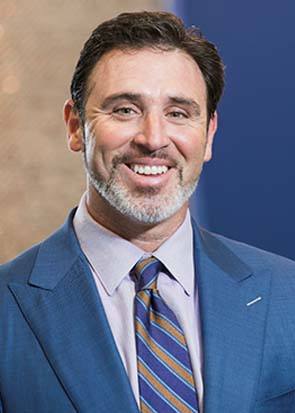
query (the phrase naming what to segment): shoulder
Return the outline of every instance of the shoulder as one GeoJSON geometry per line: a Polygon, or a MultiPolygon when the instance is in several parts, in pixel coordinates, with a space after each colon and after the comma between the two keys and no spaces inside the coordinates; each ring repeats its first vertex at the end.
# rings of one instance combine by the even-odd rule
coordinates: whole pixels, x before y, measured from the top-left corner
{"type": "Polygon", "coordinates": [[[33,246],[5,264],[0,265],[0,290],[2,285],[8,282],[19,281],[23,280],[25,283],[33,267],[40,248],[41,243],[33,246]]]}
{"type": "Polygon", "coordinates": [[[242,242],[231,239],[219,234],[211,233],[211,235],[217,238],[233,251],[239,255],[245,257],[249,261],[253,262],[254,264],[258,263],[270,264],[274,265],[276,264],[285,266],[290,266],[295,268],[295,262],[292,260],[274,253],[253,246],[242,242]]]}
{"type": "Polygon", "coordinates": [[[59,260],[63,264],[62,260],[70,248],[71,239],[75,237],[73,234],[72,224],[73,210],[64,224],[44,240],[25,251],[7,263],[0,265],[0,294],[7,289],[8,283],[14,282],[22,284],[27,284],[30,278],[30,276],[36,265],[44,264],[44,270],[51,265],[58,264],[59,260]]]}
{"type": "Polygon", "coordinates": [[[44,270],[51,266],[64,266],[71,256],[79,253],[79,245],[75,235],[72,222],[76,209],[73,209],[70,213],[63,225],[42,241],[22,253],[7,263],[0,265],[0,291],[3,286],[9,282],[14,282],[26,284],[33,270],[36,265],[44,264],[44,270]]]}
{"type": "Polygon", "coordinates": [[[253,270],[253,272],[262,271],[266,270],[271,272],[271,273],[281,277],[281,279],[291,279],[294,284],[295,282],[295,262],[292,260],[287,258],[264,250],[226,237],[203,229],[199,229],[203,238],[211,240],[208,242],[215,244],[217,249],[217,244],[221,244],[228,250],[253,270]]]}
{"type": "Polygon", "coordinates": [[[4,319],[6,317],[12,317],[15,309],[15,305],[14,301],[13,296],[10,291],[10,287],[11,283],[16,283],[25,285],[27,284],[33,267],[37,257],[40,246],[40,244],[32,247],[18,256],[12,260],[0,266],[0,318],[4,319]]]}

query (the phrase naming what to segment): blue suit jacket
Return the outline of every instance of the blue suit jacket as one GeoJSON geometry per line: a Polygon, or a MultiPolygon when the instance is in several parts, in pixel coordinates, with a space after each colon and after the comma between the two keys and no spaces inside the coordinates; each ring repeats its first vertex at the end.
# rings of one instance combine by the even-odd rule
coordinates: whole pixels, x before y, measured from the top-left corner
{"type": "MultiPolygon", "coordinates": [[[[0,412],[9,413],[138,413],[138,409],[125,371],[120,358],[91,273],[74,233],[71,215],[65,225],[49,238],[0,268],[0,412]]],[[[194,225],[195,258],[200,302],[204,356],[204,399],[205,413],[295,413],[295,264],[288,260],[224,238],[199,229],[194,225]]]]}

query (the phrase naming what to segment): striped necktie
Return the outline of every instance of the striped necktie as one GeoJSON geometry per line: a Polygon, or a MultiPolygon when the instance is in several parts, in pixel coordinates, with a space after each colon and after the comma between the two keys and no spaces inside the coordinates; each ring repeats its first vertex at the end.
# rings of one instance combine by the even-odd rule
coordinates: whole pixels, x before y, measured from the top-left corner
{"type": "Polygon", "coordinates": [[[198,400],[186,341],[182,330],[175,315],[163,301],[157,289],[157,277],[160,271],[168,273],[163,264],[154,257],[151,257],[138,262],[133,270],[137,286],[137,293],[135,299],[135,308],[136,318],[135,320],[138,374],[141,410],[142,413],[198,413],[198,400]]]}

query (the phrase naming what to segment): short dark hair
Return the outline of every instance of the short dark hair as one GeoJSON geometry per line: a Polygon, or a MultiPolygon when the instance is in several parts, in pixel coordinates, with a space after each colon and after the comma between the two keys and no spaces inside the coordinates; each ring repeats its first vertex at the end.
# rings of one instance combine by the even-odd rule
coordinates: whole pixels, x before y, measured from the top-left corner
{"type": "Polygon", "coordinates": [[[91,73],[97,63],[104,54],[114,49],[125,50],[123,49],[135,50],[147,47],[166,50],[180,49],[192,57],[198,65],[205,80],[207,92],[207,105],[208,121],[213,116],[224,87],[224,66],[215,45],[206,40],[202,35],[199,29],[193,27],[186,29],[182,20],[171,13],[143,11],[144,12],[123,13],[112,19],[99,24],[84,45],[74,72],[71,84],[71,93],[75,108],[83,121],[84,117],[84,109],[88,94],[88,80],[91,73]]]}

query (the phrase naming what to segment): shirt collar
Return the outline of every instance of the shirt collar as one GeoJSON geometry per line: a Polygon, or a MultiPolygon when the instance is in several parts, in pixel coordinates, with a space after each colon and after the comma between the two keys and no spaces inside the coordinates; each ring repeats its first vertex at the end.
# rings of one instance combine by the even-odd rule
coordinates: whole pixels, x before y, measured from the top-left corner
{"type": "Polygon", "coordinates": [[[166,240],[153,254],[157,258],[164,264],[173,276],[182,286],[188,295],[190,295],[194,292],[195,276],[193,246],[193,232],[191,222],[191,218],[189,210],[188,210],[184,221],[171,237],[166,240]]]}
{"type": "MultiPolygon", "coordinates": [[[[86,204],[86,194],[84,194],[81,199],[73,221],[75,231],[82,249],[92,269],[102,284],[108,295],[112,295],[124,278],[129,275],[130,271],[137,262],[143,257],[150,255],[133,244],[102,226],[95,221],[88,212],[86,204]]],[[[188,210],[185,220],[175,233],[160,246],[152,255],[159,259],[167,268],[175,278],[182,286],[188,295],[192,295],[194,288],[193,236],[190,215],[188,210]]]]}

